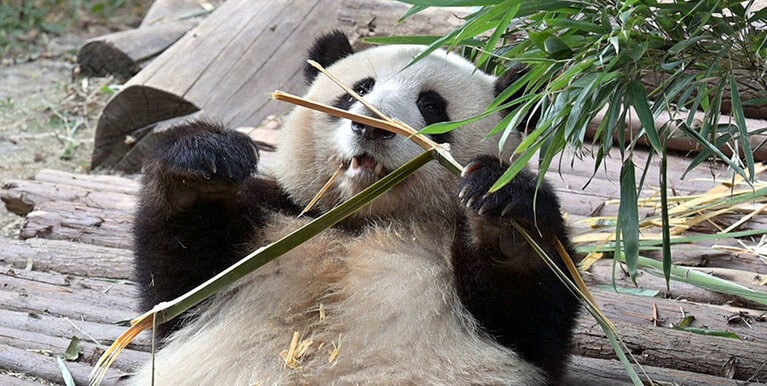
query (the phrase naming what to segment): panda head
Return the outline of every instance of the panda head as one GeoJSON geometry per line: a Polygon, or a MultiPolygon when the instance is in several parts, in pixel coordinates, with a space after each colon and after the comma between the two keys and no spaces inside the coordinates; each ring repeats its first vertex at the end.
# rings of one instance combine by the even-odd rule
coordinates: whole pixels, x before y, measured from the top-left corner
{"type": "MultiPolygon", "coordinates": [[[[474,65],[456,54],[439,50],[411,65],[412,60],[424,50],[426,46],[406,45],[380,46],[354,53],[346,36],[338,31],[318,38],[309,52],[309,58],[320,63],[333,75],[386,115],[404,122],[417,130],[437,122],[466,119],[483,113],[503,87],[502,81],[477,69],[474,65]]],[[[296,203],[306,205],[341,165],[341,174],[316,206],[324,212],[351,197],[388,173],[422,153],[423,149],[405,137],[297,106],[286,120],[273,172],[278,181],[296,203]]],[[[420,218],[441,213],[449,217],[459,210],[454,196],[455,176],[435,162],[431,162],[361,212],[357,216],[370,217],[420,218]]],[[[487,134],[503,116],[497,114],[445,134],[431,137],[437,142],[450,144],[451,154],[462,164],[478,154],[499,154],[498,137],[486,138],[487,134]]],[[[366,107],[349,95],[324,75],[307,65],[305,73],[310,86],[304,97],[313,101],[331,105],[363,115],[374,116],[366,107]]],[[[519,141],[515,136],[507,140],[502,156],[507,157],[519,141]]]]}

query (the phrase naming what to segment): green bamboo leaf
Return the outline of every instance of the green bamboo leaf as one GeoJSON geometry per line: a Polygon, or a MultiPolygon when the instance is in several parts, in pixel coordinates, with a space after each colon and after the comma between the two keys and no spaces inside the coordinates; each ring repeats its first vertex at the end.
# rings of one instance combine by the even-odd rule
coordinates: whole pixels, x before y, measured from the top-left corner
{"type": "Polygon", "coordinates": [[[60,356],[56,356],[56,361],[62,376],[65,386],[76,386],[76,383],[62,355],[58,355],[60,356]]]}
{"type": "Polygon", "coordinates": [[[663,256],[663,270],[667,289],[670,293],[670,281],[672,260],[669,212],[668,199],[668,192],[669,188],[667,180],[667,146],[664,141],[663,151],[661,159],[660,176],[659,175],[660,183],[661,203],[662,234],[663,256]]]}
{"type": "Polygon", "coordinates": [[[679,327],[683,328],[690,327],[693,321],[694,322],[695,321],[695,317],[692,315],[686,315],[678,325],[678,327],[679,327]]]}
{"type": "MultiPolygon", "coordinates": [[[[621,170],[621,200],[618,211],[618,227],[620,231],[623,247],[623,251],[616,251],[616,255],[624,254],[629,274],[634,284],[636,284],[637,270],[637,262],[639,254],[639,218],[637,203],[637,194],[635,174],[635,166],[630,158],[623,163],[621,170]]],[[[616,247],[620,249],[620,244],[616,242],[616,247]]]]}
{"type": "Polygon", "coordinates": [[[490,53],[495,49],[500,38],[505,34],[507,29],[519,10],[521,3],[517,2],[513,4],[504,15],[500,22],[496,25],[493,33],[487,41],[487,43],[480,57],[477,61],[477,67],[482,68],[491,57],[490,53]]]}
{"type": "Polygon", "coordinates": [[[367,43],[384,45],[405,44],[428,45],[432,44],[436,41],[442,37],[439,36],[376,36],[372,37],[365,37],[361,39],[367,43]]]}
{"type": "MultiPolygon", "coordinates": [[[[690,128],[686,125],[680,125],[679,128],[702,145],[709,151],[717,156],[722,161],[744,178],[749,179],[745,172],[739,164],[733,161],[728,157],[716,146],[703,137],[696,131],[690,128]]],[[[685,174],[692,168],[688,167],[688,168],[685,174]]]]}
{"type": "MultiPolygon", "coordinates": [[[[672,237],[669,241],[671,245],[686,244],[691,244],[703,242],[757,236],[763,235],[767,234],[767,229],[753,229],[744,231],[721,233],[705,234],[693,236],[678,236],[672,237]]],[[[586,254],[596,252],[609,252],[615,250],[615,243],[607,243],[602,245],[583,245],[576,248],[576,252],[586,254]]],[[[649,251],[662,250],[662,246],[664,242],[662,239],[650,239],[648,240],[640,240],[639,249],[643,251],[649,251]]],[[[605,220],[605,227],[613,223],[605,220]]],[[[709,251],[711,247],[700,247],[709,251]]]]}
{"type": "Polygon", "coordinates": [[[428,7],[456,7],[479,6],[485,6],[502,3],[505,0],[397,0],[400,2],[409,4],[414,5],[428,7]]]}
{"type": "Polygon", "coordinates": [[[733,332],[703,328],[695,327],[678,327],[676,326],[672,329],[683,331],[690,332],[703,335],[721,337],[725,338],[742,340],[742,338],[737,334],[733,332]]]}
{"type": "Polygon", "coordinates": [[[566,59],[572,57],[573,53],[572,49],[569,46],[564,40],[555,35],[552,35],[545,39],[544,44],[544,48],[546,53],[552,58],[557,60],[561,60],[566,59]]]}
{"type": "Polygon", "coordinates": [[[408,11],[399,18],[398,23],[400,23],[404,21],[410,17],[416,14],[421,12],[430,7],[423,5],[412,5],[408,10],[408,11]]]}
{"type": "Polygon", "coordinates": [[[755,175],[755,162],[752,149],[749,140],[749,135],[742,104],[737,85],[737,81],[734,75],[730,74],[730,81],[731,99],[732,113],[735,118],[740,134],[739,136],[740,144],[742,148],[742,154],[745,158],[746,166],[749,172],[747,181],[754,181],[755,175]]]}
{"type": "MultiPolygon", "coordinates": [[[[698,287],[721,293],[737,296],[763,305],[767,305],[767,293],[753,290],[749,288],[717,277],[689,268],[677,266],[672,264],[671,269],[671,275],[672,279],[678,281],[694,285],[698,287]]],[[[644,268],[646,272],[656,275],[662,276],[662,263],[656,260],[648,258],[643,256],[639,256],[638,265],[644,268]]]]}
{"type": "Polygon", "coordinates": [[[78,337],[73,336],[70,341],[63,355],[63,358],[68,361],[75,361],[79,358],[83,351],[82,343],[78,337]]]}
{"type": "Polygon", "coordinates": [[[595,287],[605,290],[623,294],[627,294],[637,296],[650,297],[654,297],[658,296],[660,292],[659,290],[655,290],[639,288],[632,288],[616,286],[608,285],[598,285],[595,287]]]}
{"type": "Polygon", "coordinates": [[[632,80],[628,85],[627,92],[630,101],[636,112],[653,148],[658,154],[662,153],[662,147],[658,132],[656,128],[654,118],[649,106],[648,99],[645,89],[640,82],[636,80],[632,80]]]}
{"type": "Polygon", "coordinates": [[[498,191],[515,177],[528,163],[532,157],[543,143],[539,143],[529,148],[517,158],[493,185],[488,191],[492,193],[498,191]]]}

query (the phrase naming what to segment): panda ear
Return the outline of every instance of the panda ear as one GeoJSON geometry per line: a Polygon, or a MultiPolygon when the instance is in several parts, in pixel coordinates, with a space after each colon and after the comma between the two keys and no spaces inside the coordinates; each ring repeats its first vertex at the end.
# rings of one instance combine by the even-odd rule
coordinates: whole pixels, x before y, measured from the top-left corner
{"type": "MultiPolygon", "coordinates": [[[[324,67],[327,67],[339,60],[354,53],[354,51],[348,38],[345,33],[339,30],[334,30],[329,33],[323,35],[317,38],[308,53],[308,59],[313,60],[317,62],[324,67]]],[[[307,83],[311,83],[317,75],[319,71],[310,65],[305,63],[304,74],[307,83]]]]}
{"type": "MultiPolygon", "coordinates": [[[[502,93],[505,89],[513,84],[528,72],[528,68],[527,67],[520,65],[509,68],[505,74],[496,80],[494,87],[496,97],[502,93]]],[[[522,121],[527,127],[521,126],[517,129],[523,130],[535,128],[540,116],[540,112],[536,110],[522,121]]],[[[525,90],[521,89],[508,97],[503,103],[511,101],[522,96],[525,90]]],[[[504,110],[504,115],[510,113],[511,109],[504,110]]]]}

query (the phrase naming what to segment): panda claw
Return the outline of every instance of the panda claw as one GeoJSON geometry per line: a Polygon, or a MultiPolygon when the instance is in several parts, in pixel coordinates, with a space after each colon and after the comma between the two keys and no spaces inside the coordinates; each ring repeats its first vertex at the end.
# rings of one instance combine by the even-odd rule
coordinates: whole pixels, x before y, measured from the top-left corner
{"type": "Polygon", "coordinates": [[[508,205],[503,209],[501,213],[501,217],[506,217],[512,211],[513,207],[511,204],[509,205],[508,205]]]}
{"type": "Polygon", "coordinates": [[[469,189],[469,186],[464,186],[459,193],[458,197],[460,198],[458,199],[463,199],[466,195],[469,189]]]}
{"type": "Polygon", "coordinates": [[[482,216],[490,209],[490,205],[487,203],[486,203],[482,205],[478,211],[478,213],[481,217],[482,216]]]}
{"type": "Polygon", "coordinates": [[[471,208],[475,202],[476,201],[476,197],[474,195],[467,200],[466,205],[467,208],[471,208]]]}
{"type": "Polygon", "coordinates": [[[481,162],[479,161],[473,161],[466,165],[461,173],[461,177],[465,177],[472,173],[476,171],[483,166],[481,162]]]}

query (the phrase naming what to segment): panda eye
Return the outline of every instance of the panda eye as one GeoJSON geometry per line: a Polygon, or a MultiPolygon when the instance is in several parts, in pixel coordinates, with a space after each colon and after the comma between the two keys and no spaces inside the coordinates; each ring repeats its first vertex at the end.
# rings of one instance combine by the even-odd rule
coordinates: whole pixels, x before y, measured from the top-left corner
{"type": "MultiPolygon", "coordinates": [[[[375,84],[375,80],[372,78],[365,78],[353,84],[352,88],[358,95],[362,96],[368,94],[372,89],[375,84]]],[[[345,94],[336,99],[334,106],[335,107],[347,110],[356,102],[355,98],[349,94],[345,94]]]]}
{"type": "Polygon", "coordinates": [[[419,94],[416,104],[424,119],[425,124],[427,125],[439,122],[449,121],[450,120],[446,112],[447,102],[441,95],[434,91],[426,91],[419,94]]]}
{"type": "Polygon", "coordinates": [[[360,81],[359,81],[354,85],[353,89],[358,95],[362,96],[370,92],[375,83],[374,79],[370,78],[366,78],[360,81]]]}

